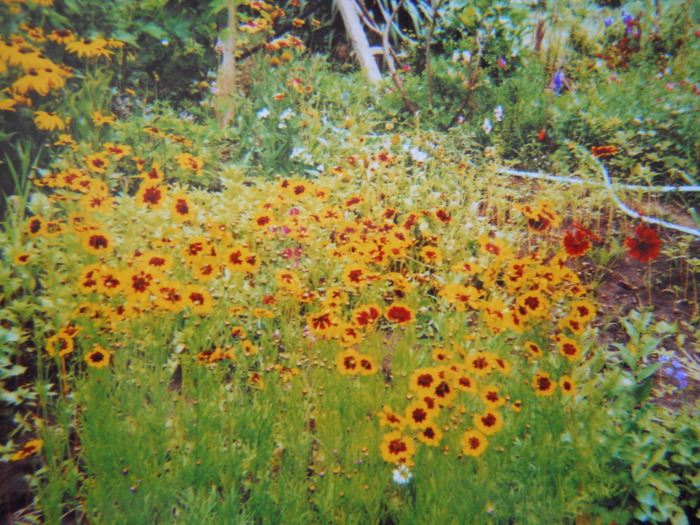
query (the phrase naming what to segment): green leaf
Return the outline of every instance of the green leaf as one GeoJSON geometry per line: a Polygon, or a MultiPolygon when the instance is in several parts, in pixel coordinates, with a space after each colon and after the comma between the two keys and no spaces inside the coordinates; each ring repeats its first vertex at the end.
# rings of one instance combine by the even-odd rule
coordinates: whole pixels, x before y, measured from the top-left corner
{"type": "Polygon", "coordinates": [[[677,497],[680,493],[680,489],[676,485],[670,484],[664,480],[658,477],[651,477],[646,482],[658,489],[660,491],[673,496],[677,497]]]}
{"type": "Polygon", "coordinates": [[[661,362],[657,362],[644,368],[637,376],[638,382],[642,382],[654,374],[661,367],[662,363],[661,362]]]}

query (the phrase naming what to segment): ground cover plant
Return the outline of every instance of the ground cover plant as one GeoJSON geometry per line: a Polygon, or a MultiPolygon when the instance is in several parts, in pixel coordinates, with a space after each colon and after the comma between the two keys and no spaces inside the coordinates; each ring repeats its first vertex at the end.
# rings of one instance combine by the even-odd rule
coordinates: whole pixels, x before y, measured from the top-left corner
{"type": "MultiPolygon", "coordinates": [[[[7,523],[691,523],[699,518],[698,321],[697,125],[700,20],[692,2],[677,2],[677,9],[568,3],[547,9],[526,3],[471,2],[381,2],[390,29],[392,9],[413,25],[391,33],[400,73],[373,87],[350,61],[325,54],[335,33],[333,13],[312,2],[213,2],[205,9],[178,2],[119,3],[121,20],[87,10],[93,2],[3,1],[0,61],[4,209],[0,240],[0,390],[2,404],[3,518],[7,523]],[[221,106],[222,78],[215,69],[217,30],[226,6],[236,14],[236,72],[232,98],[221,106]],[[179,76],[172,84],[153,75],[155,65],[179,76]],[[597,31],[573,31],[584,22],[597,31]],[[174,16],[158,18],[161,6],[174,16]]],[[[218,46],[232,36],[223,29],[218,46]]]]}

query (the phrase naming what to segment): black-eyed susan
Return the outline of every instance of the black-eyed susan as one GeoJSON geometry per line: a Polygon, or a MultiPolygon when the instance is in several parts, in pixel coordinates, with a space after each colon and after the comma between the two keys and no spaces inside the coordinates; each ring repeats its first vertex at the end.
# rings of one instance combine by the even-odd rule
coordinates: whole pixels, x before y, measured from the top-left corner
{"type": "Polygon", "coordinates": [[[551,379],[550,373],[540,371],[534,376],[532,385],[534,386],[536,396],[547,397],[553,395],[556,389],[557,383],[551,379]]]}
{"type": "Polygon", "coordinates": [[[251,356],[256,355],[259,351],[258,346],[248,339],[244,339],[241,343],[241,347],[243,352],[246,356],[251,356]]]}
{"type": "Polygon", "coordinates": [[[473,422],[476,428],[485,435],[492,435],[500,431],[503,425],[503,419],[501,415],[498,411],[491,409],[487,409],[485,413],[473,415],[473,422]]]}
{"type": "Polygon", "coordinates": [[[383,459],[387,462],[394,464],[405,462],[411,459],[415,452],[415,445],[412,437],[403,435],[401,431],[398,430],[384,435],[380,448],[383,459]]]}
{"type": "Polygon", "coordinates": [[[89,367],[96,368],[103,368],[109,366],[111,357],[111,353],[109,352],[99,345],[95,344],[91,351],[84,356],[84,360],[89,367]]]}
{"type": "Polygon", "coordinates": [[[50,131],[63,130],[66,128],[66,124],[63,119],[54,113],[43,111],[38,111],[34,113],[34,120],[38,129],[50,131]]]}
{"type": "Polygon", "coordinates": [[[477,457],[481,456],[488,446],[488,440],[484,433],[477,430],[469,430],[464,433],[461,439],[462,454],[466,456],[477,457]]]}

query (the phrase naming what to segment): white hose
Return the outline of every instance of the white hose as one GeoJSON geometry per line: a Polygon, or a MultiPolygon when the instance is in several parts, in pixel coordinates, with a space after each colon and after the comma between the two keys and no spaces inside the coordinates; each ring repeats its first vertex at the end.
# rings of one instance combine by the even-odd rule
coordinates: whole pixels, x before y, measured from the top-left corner
{"type": "Polygon", "coordinates": [[[542,179],[565,183],[605,186],[620,209],[629,215],[637,219],[653,224],[657,224],[664,227],[677,230],[700,238],[700,230],[691,228],[646,216],[642,215],[625,205],[616,194],[614,186],[622,189],[637,190],[641,190],[649,192],[695,192],[700,191],[700,186],[651,186],[651,187],[636,185],[613,184],[605,167],[598,159],[594,159],[603,172],[604,182],[589,181],[577,178],[514,170],[506,168],[497,168],[496,172],[509,175],[530,178],[542,179]]]}

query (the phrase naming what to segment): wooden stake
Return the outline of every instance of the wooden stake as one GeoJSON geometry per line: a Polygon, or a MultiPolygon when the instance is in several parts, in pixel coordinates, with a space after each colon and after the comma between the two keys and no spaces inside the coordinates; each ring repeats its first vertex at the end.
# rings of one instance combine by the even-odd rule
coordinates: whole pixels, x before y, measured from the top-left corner
{"type": "Polygon", "coordinates": [[[369,82],[375,84],[381,81],[382,77],[379,68],[371,51],[356,9],[355,0],[339,0],[337,2],[347,33],[359,62],[369,82]]]}

